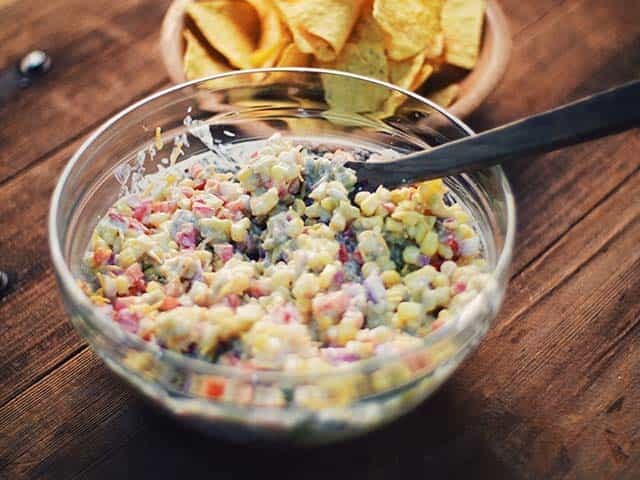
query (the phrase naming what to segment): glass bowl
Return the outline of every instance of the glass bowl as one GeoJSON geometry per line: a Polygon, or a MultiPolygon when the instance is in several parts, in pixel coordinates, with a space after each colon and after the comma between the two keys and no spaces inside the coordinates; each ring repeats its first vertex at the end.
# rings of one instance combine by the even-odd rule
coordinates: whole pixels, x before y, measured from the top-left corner
{"type": "Polygon", "coordinates": [[[53,195],[49,218],[50,246],[57,280],[74,327],[85,338],[106,365],[146,399],[181,421],[204,431],[233,440],[317,444],[360,434],[391,420],[413,408],[438,388],[481,340],[500,307],[508,277],[515,232],[515,206],[508,181],[500,167],[445,179],[454,197],[473,215],[490,268],[490,279],[479,295],[457,316],[425,338],[419,349],[361,361],[328,373],[294,374],[272,371],[247,372],[234,367],[218,365],[164,350],[123,330],[90,302],[76,282],[87,274],[83,269],[83,255],[98,219],[118,197],[126,180],[157,169],[160,155],[151,155],[155,129],[160,126],[166,143],[190,130],[200,138],[183,147],[187,157],[207,149],[206,144],[222,151],[249,141],[260,141],[276,133],[315,144],[352,144],[372,150],[391,149],[401,153],[423,149],[474,134],[465,124],[428,100],[389,84],[346,73],[316,69],[287,68],[232,72],[172,87],[136,103],[107,121],[82,145],[64,169],[53,195]],[[324,88],[339,82],[350,94],[338,103],[324,88]],[[384,102],[391,94],[402,106],[389,110],[384,102]]]}

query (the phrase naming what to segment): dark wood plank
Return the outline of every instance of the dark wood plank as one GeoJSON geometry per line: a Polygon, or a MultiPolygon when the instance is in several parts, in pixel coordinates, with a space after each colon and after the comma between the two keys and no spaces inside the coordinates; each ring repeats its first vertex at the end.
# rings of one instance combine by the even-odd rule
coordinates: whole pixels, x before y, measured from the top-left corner
{"type": "Polygon", "coordinates": [[[157,51],[158,29],[169,0],[128,0],[120,2],[70,0],[45,3],[44,13],[38,10],[41,2],[24,0],[6,7],[14,11],[12,16],[0,14],[0,24],[6,25],[6,37],[2,41],[6,58],[1,63],[6,63],[35,47],[46,49],[53,57],[54,67],[47,76],[30,88],[22,91],[4,107],[0,120],[0,148],[3,152],[0,164],[0,182],[31,164],[127,105],[135,96],[154,90],[167,78],[157,51]],[[14,20],[21,13],[28,19],[26,28],[14,20]]]}
{"type": "MultiPolygon", "coordinates": [[[[617,0],[609,2],[596,2],[589,0],[565,0],[540,18],[524,27],[516,39],[506,74],[501,83],[484,104],[468,119],[479,128],[499,124],[579,98],[602,88],[633,79],[637,76],[637,67],[640,62],[640,55],[637,50],[640,34],[634,21],[640,14],[640,5],[636,2],[617,0]]],[[[517,6],[510,2],[502,2],[528,14],[537,2],[518,2],[517,6]]]]}
{"type": "Polygon", "coordinates": [[[503,9],[508,20],[512,36],[517,41],[539,22],[546,17],[555,15],[560,6],[570,0],[544,0],[533,2],[524,2],[516,0],[499,0],[500,4],[503,9]]]}
{"type": "Polygon", "coordinates": [[[511,286],[502,321],[490,333],[475,357],[454,381],[463,383],[471,396],[477,395],[499,408],[504,421],[501,429],[487,429],[487,437],[501,457],[520,461],[521,465],[537,465],[539,477],[548,478],[552,473],[585,478],[609,478],[625,468],[625,455],[632,458],[640,454],[640,429],[636,423],[640,404],[640,386],[636,375],[640,354],[634,346],[640,332],[640,251],[634,247],[640,237],[640,173],[637,173],[609,198],[595,209],[515,279],[511,286]],[[555,460],[565,468],[567,472],[551,472],[555,460]],[[482,381],[492,372],[496,373],[491,382],[482,381]],[[524,438],[528,447],[517,449],[524,438]],[[509,420],[509,415],[518,415],[518,421],[509,420]]]}
{"type": "MultiPolygon", "coordinates": [[[[556,106],[635,78],[640,64],[640,32],[632,19],[640,17],[640,3],[621,0],[604,3],[598,1],[579,0],[562,3],[557,10],[529,26],[516,43],[510,65],[504,80],[487,102],[468,119],[471,125],[480,130],[556,106]]],[[[509,165],[506,169],[516,195],[519,221],[519,251],[513,269],[518,271],[535,257],[548,240],[552,241],[574,224],[584,213],[595,206],[619,183],[638,167],[637,150],[640,136],[636,130],[625,134],[621,142],[607,139],[509,165]],[[620,158],[620,162],[610,161],[612,156],[620,158]]]]}
{"type": "MultiPolygon", "coordinates": [[[[638,416],[640,397],[637,375],[640,357],[634,343],[640,334],[638,255],[640,187],[638,134],[633,132],[543,158],[507,170],[518,196],[520,227],[514,279],[501,317],[479,349],[441,392],[414,413],[382,431],[355,442],[324,449],[281,452],[240,449],[184,431],[140,406],[109,374],[91,352],[82,349],[83,343],[70,329],[58,302],[47,260],[44,225],[40,220],[29,233],[19,228],[15,218],[44,219],[53,176],[74,146],[14,177],[0,189],[0,259],[19,277],[9,297],[1,302],[0,349],[9,353],[0,362],[0,406],[0,445],[0,478],[115,478],[139,475],[172,478],[185,474],[237,478],[273,470],[283,477],[324,478],[328,475],[376,478],[419,474],[458,478],[637,478],[640,467],[638,416]]],[[[480,129],[572,99],[634,77],[640,64],[639,34],[633,20],[640,13],[635,2],[562,1],[524,2],[505,0],[504,4],[515,25],[516,49],[506,81],[470,122],[480,129]]],[[[82,100],[87,107],[96,91],[80,82],[77,87],[90,94],[82,100]]],[[[120,71],[115,61],[110,69],[120,71]]]]}

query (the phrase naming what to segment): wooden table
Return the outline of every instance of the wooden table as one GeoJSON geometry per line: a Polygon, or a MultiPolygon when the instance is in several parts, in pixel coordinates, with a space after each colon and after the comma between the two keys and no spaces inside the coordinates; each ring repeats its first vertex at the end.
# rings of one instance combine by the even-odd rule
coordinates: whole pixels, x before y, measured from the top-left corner
{"type": "MultiPolygon", "coordinates": [[[[404,419],[365,438],[330,447],[282,451],[237,447],[190,433],[150,411],[108,372],[69,325],[55,285],[46,242],[46,219],[51,191],[62,166],[91,130],[126,105],[169,84],[158,55],[158,29],[168,0],[2,0],[0,10],[0,66],[5,66],[33,47],[47,49],[55,60],[54,70],[40,83],[24,91],[0,112],[0,267],[12,275],[11,287],[0,303],[0,478],[124,478],[138,476],[157,478],[258,478],[273,473],[285,478],[427,478],[640,478],[640,136],[636,130],[507,168],[518,202],[519,231],[511,285],[501,314],[481,346],[437,395],[404,419]]],[[[640,2],[633,0],[502,0],[513,30],[515,49],[507,76],[488,102],[468,120],[472,127],[482,130],[640,76],[640,2]]]]}

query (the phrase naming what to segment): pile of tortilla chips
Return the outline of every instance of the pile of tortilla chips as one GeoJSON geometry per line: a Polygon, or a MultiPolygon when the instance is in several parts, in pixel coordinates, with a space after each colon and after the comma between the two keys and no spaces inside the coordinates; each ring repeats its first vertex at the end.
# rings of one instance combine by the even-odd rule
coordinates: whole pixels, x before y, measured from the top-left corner
{"type": "MultiPolygon", "coordinates": [[[[485,8],[484,0],[195,0],[187,5],[188,20],[184,32],[185,43],[184,70],[187,78],[192,79],[236,69],[268,67],[314,66],[346,71],[390,82],[407,89],[416,90],[449,66],[465,69],[473,69],[479,53],[485,8]]],[[[327,101],[334,107],[357,112],[394,111],[404,98],[401,94],[372,86],[370,90],[354,92],[353,81],[334,77],[325,82],[327,101]]],[[[447,107],[454,102],[460,90],[456,83],[434,81],[439,87],[427,94],[439,103],[447,107]]]]}

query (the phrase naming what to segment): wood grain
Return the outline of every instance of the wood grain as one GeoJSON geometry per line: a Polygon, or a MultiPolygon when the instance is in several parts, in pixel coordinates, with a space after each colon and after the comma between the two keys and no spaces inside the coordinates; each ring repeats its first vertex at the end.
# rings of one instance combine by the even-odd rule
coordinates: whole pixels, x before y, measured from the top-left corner
{"type": "MultiPolygon", "coordinates": [[[[13,274],[14,284],[0,305],[0,478],[75,478],[182,477],[251,478],[273,472],[284,478],[389,478],[396,475],[444,478],[638,478],[640,474],[640,350],[640,252],[640,137],[636,131],[527,161],[507,169],[517,197],[520,228],[512,280],[503,310],[484,342],[440,392],[407,417],[360,440],[321,449],[287,451],[240,448],[190,433],[152,412],[115,380],[69,326],[55,289],[47,252],[45,219],[56,174],[86,132],[112,112],[163,83],[162,64],[154,52],[158,32],[152,21],[162,16],[163,7],[148,13],[149,1],[98,2],[21,0],[0,8],[0,38],[4,43],[0,64],[45,38],[48,47],[70,51],[65,71],[20,95],[0,117],[0,266],[13,274]],[[16,139],[2,130],[21,131],[13,125],[28,126],[53,141],[16,139]],[[21,34],[15,19],[20,17],[34,32],[21,34]],[[38,112],[45,104],[57,114],[38,112]]],[[[474,128],[486,128],[626,81],[640,74],[640,33],[634,20],[640,17],[640,4],[623,0],[546,0],[538,2],[502,1],[515,35],[514,58],[502,85],[470,119],[474,128]]]]}
{"type": "Polygon", "coordinates": [[[3,160],[0,164],[0,183],[34,162],[81,134],[124,107],[137,95],[155,90],[167,79],[157,60],[157,27],[162,18],[165,1],[141,0],[127,0],[119,2],[73,0],[52,2],[40,10],[34,6],[39,2],[25,1],[9,6],[15,10],[11,15],[0,15],[0,39],[6,59],[0,60],[0,64],[7,64],[35,47],[46,50],[53,58],[53,68],[45,77],[4,106],[0,118],[0,145],[3,160]],[[22,17],[30,18],[29,11],[34,11],[35,18],[18,27],[13,19],[22,17]]]}
{"type": "Polygon", "coordinates": [[[0,198],[3,206],[0,210],[0,223],[5,227],[0,230],[0,250],[1,268],[10,274],[12,281],[9,294],[0,305],[0,316],[3,320],[0,338],[3,354],[0,358],[0,405],[26,388],[36,379],[80,347],[82,343],[63,314],[49,260],[48,246],[46,240],[46,220],[49,200],[53,189],[55,176],[50,173],[59,171],[80,143],[75,141],[46,162],[40,164],[7,184],[0,191],[0,198]],[[14,219],[21,217],[29,219],[31,226],[27,229],[23,223],[14,219]]]}

